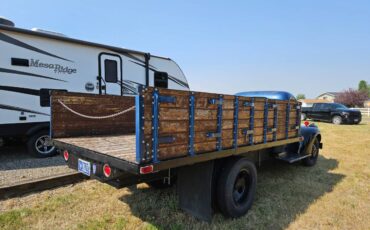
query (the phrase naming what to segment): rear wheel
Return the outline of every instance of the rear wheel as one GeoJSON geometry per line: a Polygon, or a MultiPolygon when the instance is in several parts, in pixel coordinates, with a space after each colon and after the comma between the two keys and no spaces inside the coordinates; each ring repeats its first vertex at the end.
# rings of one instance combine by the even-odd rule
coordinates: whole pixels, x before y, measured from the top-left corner
{"type": "Polygon", "coordinates": [[[340,116],[334,116],[332,119],[332,123],[336,125],[338,125],[342,124],[342,117],[340,116]]]}
{"type": "Polygon", "coordinates": [[[302,163],[306,166],[314,166],[316,163],[318,158],[319,152],[319,142],[317,138],[316,137],[312,146],[311,152],[311,156],[307,158],[303,159],[302,163]]]}
{"type": "Polygon", "coordinates": [[[51,145],[50,145],[48,140],[50,139],[48,130],[43,130],[34,134],[28,139],[27,144],[27,148],[29,153],[36,157],[43,158],[53,156],[56,154],[56,150],[55,146],[51,145]]]}
{"type": "Polygon", "coordinates": [[[233,160],[227,163],[226,166],[221,173],[218,179],[217,188],[217,199],[218,205],[220,210],[225,216],[235,218],[239,217],[247,213],[247,212],[252,206],[256,190],[257,182],[257,172],[254,164],[246,159],[242,158],[237,160],[233,160]]]}

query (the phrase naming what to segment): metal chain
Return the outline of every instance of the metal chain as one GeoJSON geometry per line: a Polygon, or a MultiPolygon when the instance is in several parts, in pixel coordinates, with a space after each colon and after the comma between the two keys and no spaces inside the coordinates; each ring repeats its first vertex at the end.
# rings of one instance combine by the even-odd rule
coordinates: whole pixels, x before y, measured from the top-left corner
{"type": "Polygon", "coordinates": [[[60,100],[58,98],[58,102],[66,109],[74,114],[84,118],[91,119],[106,119],[115,117],[126,113],[130,111],[135,109],[135,106],[133,106],[127,109],[120,112],[105,116],[91,116],[82,114],[70,108],[66,105],[60,100]]]}

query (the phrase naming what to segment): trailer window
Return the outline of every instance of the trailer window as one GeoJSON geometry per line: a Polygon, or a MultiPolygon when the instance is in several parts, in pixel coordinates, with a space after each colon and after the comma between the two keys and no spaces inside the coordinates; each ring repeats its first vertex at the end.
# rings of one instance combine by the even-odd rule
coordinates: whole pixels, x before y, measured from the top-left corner
{"type": "Polygon", "coordinates": [[[155,72],[154,75],[154,87],[168,88],[168,73],[164,72],[155,72]]]}
{"type": "Polygon", "coordinates": [[[118,66],[117,61],[113,60],[108,60],[107,58],[104,62],[105,76],[105,81],[108,82],[113,83],[117,83],[118,81],[118,66]]]}

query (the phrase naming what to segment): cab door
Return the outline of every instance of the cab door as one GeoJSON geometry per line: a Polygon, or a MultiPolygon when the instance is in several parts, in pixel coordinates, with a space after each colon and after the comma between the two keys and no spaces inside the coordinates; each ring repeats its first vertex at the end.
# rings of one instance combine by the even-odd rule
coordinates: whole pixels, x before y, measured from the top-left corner
{"type": "Polygon", "coordinates": [[[99,53],[99,69],[98,78],[99,94],[122,95],[123,92],[122,87],[122,60],[120,56],[115,54],[105,53],[99,53]]]}

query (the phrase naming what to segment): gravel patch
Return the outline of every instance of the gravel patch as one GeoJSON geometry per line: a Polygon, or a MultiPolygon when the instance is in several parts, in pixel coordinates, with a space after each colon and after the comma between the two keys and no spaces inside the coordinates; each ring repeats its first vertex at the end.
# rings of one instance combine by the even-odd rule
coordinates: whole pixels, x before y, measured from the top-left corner
{"type": "Polygon", "coordinates": [[[47,158],[34,158],[28,154],[25,146],[21,144],[15,144],[12,146],[8,146],[0,147],[0,186],[5,186],[25,181],[46,177],[60,174],[64,173],[73,172],[74,170],[68,168],[62,157],[58,155],[53,157],[47,158]]]}

